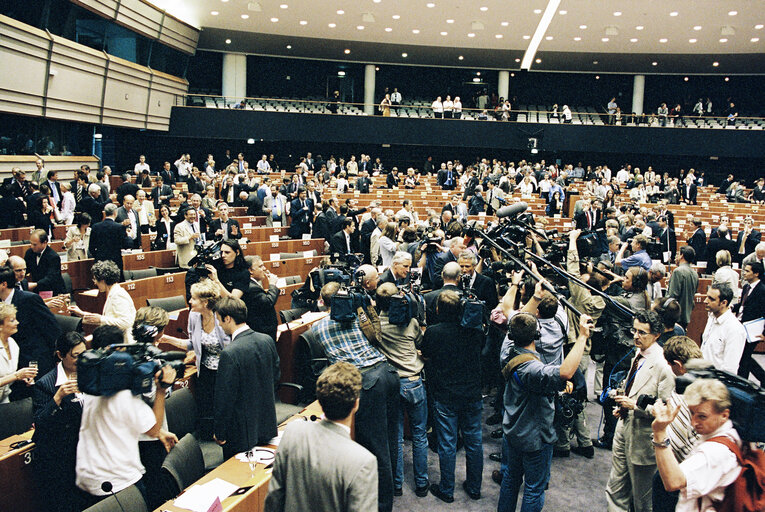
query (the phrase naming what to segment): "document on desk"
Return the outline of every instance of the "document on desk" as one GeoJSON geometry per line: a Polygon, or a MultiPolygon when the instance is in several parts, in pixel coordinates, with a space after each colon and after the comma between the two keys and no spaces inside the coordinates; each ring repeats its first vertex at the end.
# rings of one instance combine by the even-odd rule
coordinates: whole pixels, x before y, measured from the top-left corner
{"type": "Polygon", "coordinates": [[[204,484],[194,485],[187,490],[180,496],[174,500],[174,505],[194,512],[208,512],[217,500],[221,502],[240,487],[218,478],[216,478],[204,484]]]}
{"type": "Polygon", "coordinates": [[[763,330],[765,329],[765,318],[760,318],[755,320],[754,320],[743,323],[744,328],[745,327],[747,335],[747,342],[752,343],[756,343],[761,341],[758,337],[763,334],[763,330]]]}

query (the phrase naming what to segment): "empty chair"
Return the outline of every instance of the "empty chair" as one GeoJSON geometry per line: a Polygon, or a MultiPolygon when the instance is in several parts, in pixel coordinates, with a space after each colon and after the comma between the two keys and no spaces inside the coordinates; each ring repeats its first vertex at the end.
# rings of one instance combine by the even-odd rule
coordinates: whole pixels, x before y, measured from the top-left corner
{"type": "Polygon", "coordinates": [[[172,393],[166,402],[165,407],[169,431],[175,434],[179,439],[190,433],[193,433],[196,427],[198,413],[195,399],[189,388],[183,388],[172,393]]]}
{"type": "Polygon", "coordinates": [[[33,411],[32,398],[26,398],[22,400],[3,404],[0,404],[0,439],[2,439],[15,435],[24,433],[31,429],[32,425],[33,411]]]}
{"type": "Polygon", "coordinates": [[[156,275],[159,276],[175,273],[182,272],[182,269],[179,267],[149,267],[152,268],[156,271],[156,275]]]}
{"type": "Polygon", "coordinates": [[[153,268],[149,268],[150,269],[128,270],[124,271],[125,280],[134,280],[148,278],[157,276],[157,271],[153,268]]]}
{"type": "MultiPolygon", "coordinates": [[[[275,398],[276,420],[277,424],[280,424],[301,411],[303,407],[298,405],[282,402],[278,394],[276,394],[275,398]]],[[[303,392],[303,387],[297,384],[285,382],[277,384],[277,391],[283,387],[287,387],[295,389],[297,392],[297,399],[299,400],[303,392]]]]}
{"type": "Polygon", "coordinates": [[[70,332],[83,332],[82,327],[82,318],[80,317],[66,315],[54,314],[54,316],[60,328],[61,328],[62,334],[70,332]]]}
{"type": "Polygon", "coordinates": [[[171,498],[177,495],[187,487],[205,475],[205,465],[202,452],[196,438],[191,434],[185,434],[168,454],[165,459],[162,465],[162,469],[163,477],[167,483],[168,494],[167,498],[171,498]]]}
{"type": "Polygon", "coordinates": [[[302,386],[302,390],[299,396],[299,403],[309,403],[315,400],[315,389],[316,381],[321,373],[328,365],[328,361],[325,350],[320,343],[317,335],[310,329],[300,335],[294,354],[295,376],[295,381],[302,386]]]}
{"type": "Polygon", "coordinates": [[[64,293],[67,294],[71,294],[73,290],[72,280],[70,275],[67,273],[63,273],[61,274],[64,284],[64,293]]]}
{"type": "Polygon", "coordinates": [[[161,298],[147,299],[147,305],[161,308],[168,312],[170,312],[185,309],[187,308],[186,301],[185,297],[181,296],[172,296],[174,297],[161,298]]]}
{"type": "Polygon", "coordinates": [[[134,512],[148,512],[147,506],[141,493],[135,485],[131,486],[117,493],[113,496],[108,497],[96,504],[84,510],[83,512],[123,512],[127,511],[134,512]]]}
{"type": "Polygon", "coordinates": [[[307,308],[295,308],[293,309],[283,310],[279,311],[280,317],[283,323],[288,323],[296,319],[301,317],[305,313],[310,310],[307,308]]]}

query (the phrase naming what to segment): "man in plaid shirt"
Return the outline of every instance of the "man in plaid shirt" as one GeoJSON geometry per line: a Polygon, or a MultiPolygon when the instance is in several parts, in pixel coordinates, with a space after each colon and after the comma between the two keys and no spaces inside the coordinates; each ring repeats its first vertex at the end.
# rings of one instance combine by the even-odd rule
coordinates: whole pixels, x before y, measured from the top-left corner
{"type": "MultiPolygon", "coordinates": [[[[393,502],[393,465],[397,458],[397,446],[399,394],[399,380],[397,370],[388,363],[384,355],[370,343],[363,333],[356,317],[352,322],[344,323],[333,321],[330,314],[312,327],[327,355],[329,365],[341,361],[350,363],[358,368],[362,375],[362,386],[359,409],[355,418],[355,440],[376,456],[378,463],[378,509],[382,512],[391,512],[393,502]]],[[[321,291],[321,300],[330,309],[332,297],[338,292],[340,285],[336,281],[325,284],[321,291]]]]}

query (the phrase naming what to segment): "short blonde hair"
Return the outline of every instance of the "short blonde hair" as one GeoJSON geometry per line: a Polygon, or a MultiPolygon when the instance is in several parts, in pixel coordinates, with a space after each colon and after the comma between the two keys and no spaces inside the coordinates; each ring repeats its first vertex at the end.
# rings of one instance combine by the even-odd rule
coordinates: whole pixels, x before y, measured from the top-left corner
{"type": "Polygon", "coordinates": [[[160,330],[164,329],[168,325],[169,321],[168,313],[164,309],[154,306],[145,306],[137,310],[134,322],[134,326],[138,326],[144,324],[156,327],[160,330]]]}
{"type": "Polygon", "coordinates": [[[201,300],[206,301],[206,307],[211,310],[213,310],[216,303],[221,297],[218,287],[209,279],[202,279],[202,280],[192,285],[190,289],[191,295],[201,300]]]}
{"type": "Polygon", "coordinates": [[[0,326],[4,323],[6,319],[12,317],[10,316],[16,315],[17,311],[16,307],[9,303],[0,302],[0,326]]]}
{"type": "Polygon", "coordinates": [[[730,408],[732,404],[727,387],[717,379],[698,379],[689,385],[683,394],[683,396],[688,406],[693,407],[697,406],[706,401],[711,402],[716,412],[721,413],[725,410],[730,408]]]}
{"type": "Polygon", "coordinates": [[[728,250],[721,250],[716,253],[715,258],[716,263],[718,267],[729,266],[731,265],[731,256],[728,250]]]}

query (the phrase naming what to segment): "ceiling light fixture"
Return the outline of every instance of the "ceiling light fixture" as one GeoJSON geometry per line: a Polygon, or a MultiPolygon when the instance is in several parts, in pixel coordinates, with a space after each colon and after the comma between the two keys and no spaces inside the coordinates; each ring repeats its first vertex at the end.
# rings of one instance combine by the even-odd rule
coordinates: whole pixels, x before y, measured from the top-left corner
{"type": "Polygon", "coordinates": [[[718,40],[720,41],[718,42],[723,43],[725,43],[729,40],[726,38],[722,38],[718,40]]]}
{"type": "Polygon", "coordinates": [[[658,40],[660,41],[658,42],[663,43],[667,43],[668,39],[666,38],[662,38],[658,40]]]}
{"type": "Polygon", "coordinates": [[[605,37],[601,38],[601,41],[604,42],[608,42],[609,40],[609,38],[608,37],[605,37]]]}
{"type": "Polygon", "coordinates": [[[278,22],[279,20],[279,19],[275,17],[271,17],[273,18],[270,18],[270,21],[274,23],[278,22]]]}
{"type": "Polygon", "coordinates": [[[684,77],[684,81],[687,82],[689,81],[689,77],[685,76],[687,77],[684,77]]]}
{"type": "Polygon", "coordinates": [[[217,11],[211,11],[210,14],[214,16],[220,15],[219,14],[219,12],[217,11]]]}
{"type": "Polygon", "coordinates": [[[581,41],[582,39],[581,37],[577,36],[578,37],[574,37],[573,40],[576,41],[581,41]]]}
{"type": "Polygon", "coordinates": [[[407,53],[403,53],[400,55],[404,58],[407,58],[408,56],[408,54],[407,53]]]}
{"type": "Polygon", "coordinates": [[[557,13],[560,15],[565,15],[567,14],[567,10],[561,10],[557,13]]]}
{"type": "Polygon", "coordinates": [[[536,60],[535,58],[535,62],[538,64],[542,62],[542,59],[541,58],[537,58],[536,60]]]}
{"type": "Polygon", "coordinates": [[[754,43],[759,42],[760,39],[757,37],[755,37],[750,39],[750,42],[754,43]]]}
{"type": "Polygon", "coordinates": [[[475,37],[475,33],[468,33],[467,36],[471,38],[475,37]]]}
{"type": "Polygon", "coordinates": [[[443,31],[439,33],[441,34],[439,35],[443,36],[447,36],[449,34],[445,31],[443,31]]]}
{"type": "Polygon", "coordinates": [[[281,4],[280,7],[282,9],[288,9],[288,5],[286,4],[281,4]]]}
{"type": "Polygon", "coordinates": [[[501,21],[501,26],[506,27],[510,24],[508,23],[510,22],[504,21],[502,23],[501,21]]]}
{"type": "Polygon", "coordinates": [[[460,55],[459,57],[458,55],[458,60],[464,60],[464,56],[460,55]]]}
{"type": "Polygon", "coordinates": [[[738,14],[738,12],[734,10],[733,11],[729,11],[728,14],[730,16],[734,16],[738,14]]]}
{"type": "Polygon", "coordinates": [[[339,15],[341,15],[345,14],[345,11],[344,10],[338,10],[335,12],[339,15]]]}
{"type": "Polygon", "coordinates": [[[698,31],[700,31],[702,28],[702,26],[698,25],[693,27],[693,30],[698,31]]]}
{"type": "Polygon", "coordinates": [[[394,14],[396,15],[392,15],[392,19],[396,20],[400,19],[400,15],[394,14]]]}
{"type": "Polygon", "coordinates": [[[336,26],[336,24],[334,23],[329,23],[328,26],[330,28],[335,28],[336,26]]]}
{"type": "Polygon", "coordinates": [[[308,24],[308,21],[306,20],[301,20],[299,23],[299,24],[304,26],[308,24]]]}
{"type": "Polygon", "coordinates": [[[583,24],[584,25],[580,25],[579,28],[583,30],[588,28],[588,26],[583,24]]]}
{"type": "Polygon", "coordinates": [[[418,29],[413,29],[412,32],[414,34],[419,34],[420,32],[420,30],[418,29]]]}
{"type": "Polygon", "coordinates": [[[511,73],[510,75],[511,77],[515,77],[515,73],[511,73]]]}
{"type": "Polygon", "coordinates": [[[719,66],[719,62],[716,61],[712,63],[713,68],[714,67],[718,67],[719,66]]]}
{"type": "Polygon", "coordinates": [[[357,28],[357,30],[364,30],[365,27],[363,25],[359,25],[355,28],[357,28]]]}
{"type": "Polygon", "coordinates": [[[432,2],[425,5],[429,8],[433,8],[435,7],[435,3],[432,3],[432,2]]]}
{"type": "Polygon", "coordinates": [[[639,25],[635,27],[636,30],[641,31],[645,28],[643,27],[645,26],[639,25]]]}
{"type": "Polygon", "coordinates": [[[495,38],[500,39],[504,38],[503,37],[503,35],[501,34],[497,34],[496,33],[495,38]]]}
{"type": "Polygon", "coordinates": [[[612,13],[614,14],[613,15],[617,17],[622,15],[622,12],[620,11],[616,11],[612,13]]]}
{"type": "Polygon", "coordinates": [[[350,49],[346,49],[345,48],[344,53],[347,55],[351,53],[351,50],[350,49]]]}
{"type": "Polygon", "coordinates": [[[516,58],[515,61],[517,63],[518,63],[522,60],[520,58],[516,58]]]}
{"type": "Polygon", "coordinates": [[[652,62],[652,66],[657,66],[658,64],[658,62],[654,61],[652,62]]]}
{"type": "Polygon", "coordinates": [[[531,38],[532,37],[528,35],[524,35],[523,38],[525,40],[527,40],[531,38]]]}
{"type": "Polygon", "coordinates": [[[231,44],[231,39],[226,39],[225,42],[227,44],[231,44]]]}
{"type": "Polygon", "coordinates": [[[754,26],[754,29],[759,30],[763,28],[765,26],[762,24],[758,24],[754,26]]]}
{"type": "MultiPolygon", "coordinates": [[[[561,3],[561,0],[549,0],[548,3],[531,40],[524,54],[520,69],[531,70],[532,62],[541,42],[551,23],[553,18],[561,3]]],[[[541,60],[535,60],[538,64],[541,60]]]]}
{"type": "Polygon", "coordinates": [[[600,76],[599,75],[595,75],[595,79],[598,80],[599,80],[600,76]]]}
{"type": "Polygon", "coordinates": [[[542,13],[542,10],[540,9],[536,9],[533,11],[535,14],[539,14],[542,13]]]}
{"type": "Polygon", "coordinates": [[[549,41],[553,40],[553,36],[546,36],[545,39],[549,41]]]}
{"type": "Polygon", "coordinates": [[[697,39],[693,38],[691,38],[690,40],[689,38],[689,43],[693,44],[697,42],[697,39]]]}
{"type": "Polygon", "coordinates": [[[245,20],[249,18],[249,15],[247,14],[243,14],[242,13],[241,18],[245,20]]]}
{"type": "Polygon", "coordinates": [[[638,38],[632,38],[631,37],[630,42],[634,43],[638,42],[638,38]]]}
{"type": "Polygon", "coordinates": [[[600,62],[596,60],[592,62],[594,66],[595,65],[596,65],[600,62]]]}
{"type": "Polygon", "coordinates": [[[289,50],[292,49],[292,45],[288,45],[285,47],[289,50]]]}
{"type": "Polygon", "coordinates": [[[484,12],[488,11],[488,7],[484,6],[483,6],[478,9],[483,12],[484,12]]]}
{"type": "Polygon", "coordinates": [[[392,32],[393,29],[390,27],[386,27],[385,30],[387,32],[392,32]]]}
{"type": "Polygon", "coordinates": [[[669,15],[672,17],[674,17],[678,16],[679,13],[676,11],[674,11],[669,13],[669,15]]]}
{"type": "Polygon", "coordinates": [[[455,20],[451,19],[447,19],[446,22],[448,24],[453,24],[455,20]]]}
{"type": "Polygon", "coordinates": [[[730,80],[729,77],[725,77],[724,80],[726,82],[728,82],[730,80]]]}

